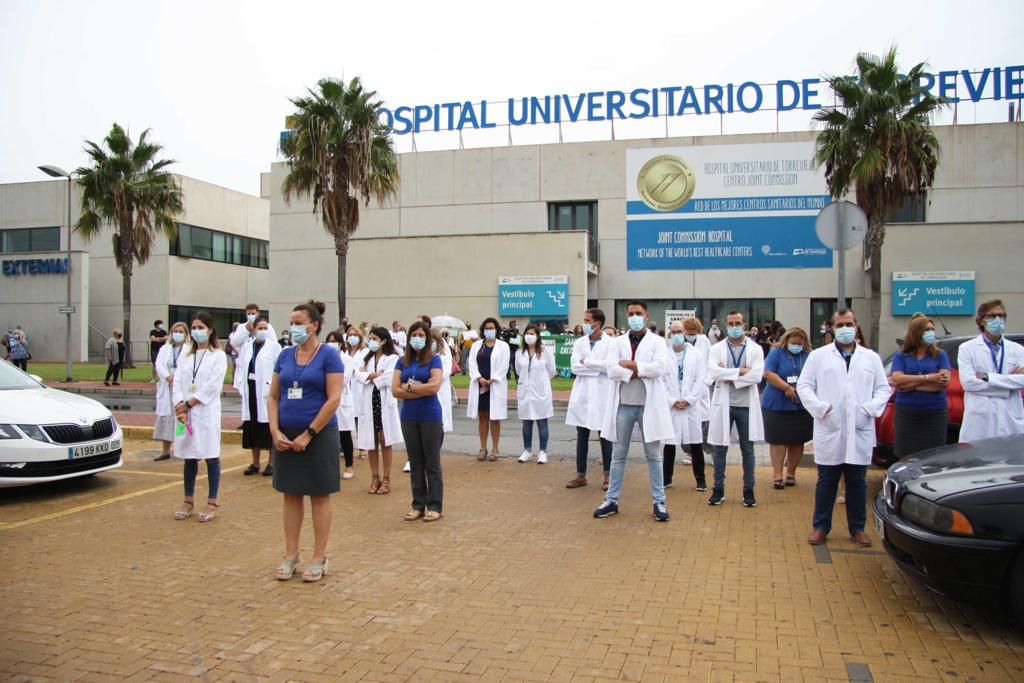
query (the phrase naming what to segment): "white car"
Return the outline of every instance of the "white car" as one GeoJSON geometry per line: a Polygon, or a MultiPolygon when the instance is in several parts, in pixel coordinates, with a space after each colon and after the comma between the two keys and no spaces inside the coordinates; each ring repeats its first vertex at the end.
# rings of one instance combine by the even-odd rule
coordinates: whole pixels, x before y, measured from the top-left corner
{"type": "Polygon", "coordinates": [[[0,487],[27,485],[90,475],[121,467],[123,432],[107,408],[94,400],[48,387],[8,362],[0,360],[0,487]]]}

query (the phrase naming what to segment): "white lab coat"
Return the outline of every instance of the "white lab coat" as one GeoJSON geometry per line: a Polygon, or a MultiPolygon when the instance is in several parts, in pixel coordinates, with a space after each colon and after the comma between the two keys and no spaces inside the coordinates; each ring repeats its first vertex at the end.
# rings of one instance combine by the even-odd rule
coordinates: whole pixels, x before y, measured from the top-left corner
{"type": "Polygon", "coordinates": [[[443,432],[453,432],[453,426],[452,388],[450,379],[452,374],[452,357],[451,353],[446,353],[440,349],[437,355],[441,358],[442,364],[442,382],[437,394],[437,398],[440,403],[442,411],[443,432]]]}
{"type": "MultiPolygon", "coordinates": [[[[510,346],[505,342],[497,338],[492,351],[490,362],[491,367],[490,400],[489,421],[495,421],[507,419],[507,406],[508,388],[507,377],[510,359],[510,346]]],[[[477,339],[470,348],[468,362],[470,378],[469,394],[467,404],[467,417],[471,419],[477,419],[480,390],[479,381],[481,377],[477,362],[477,356],[485,341],[477,339]]]]}
{"type": "Polygon", "coordinates": [[[339,431],[346,431],[350,432],[355,430],[356,404],[353,399],[352,387],[358,384],[353,382],[353,378],[356,368],[356,362],[347,352],[339,351],[344,370],[344,376],[341,399],[336,414],[339,431]]]}
{"type": "MultiPolygon", "coordinates": [[[[257,415],[254,420],[261,423],[268,423],[267,402],[273,376],[274,368],[282,349],[275,337],[269,335],[256,358],[255,369],[255,383],[257,391],[257,415]]],[[[250,421],[254,419],[249,412],[248,381],[248,368],[254,350],[255,338],[244,343],[239,349],[233,381],[233,387],[241,394],[242,404],[241,412],[243,421],[250,421]]]]}
{"type": "Polygon", "coordinates": [[[848,370],[842,355],[834,343],[811,351],[797,381],[797,392],[804,407],[814,418],[813,438],[815,463],[822,465],[869,465],[876,442],[875,418],[881,415],[892,392],[880,358],[876,353],[859,345],[855,347],[848,370]]]}
{"type": "Polygon", "coordinates": [[[156,391],[156,397],[155,415],[160,416],[174,416],[173,385],[166,382],[166,376],[175,376],[175,352],[177,348],[179,358],[184,356],[188,347],[184,342],[179,348],[167,343],[160,347],[155,363],[156,370],[158,377],[156,391]]]}
{"type": "Polygon", "coordinates": [[[210,459],[220,457],[221,431],[221,399],[227,367],[227,356],[223,350],[208,349],[196,355],[196,349],[192,349],[192,353],[180,355],[173,382],[173,398],[174,404],[195,398],[199,401],[189,412],[192,430],[191,436],[185,431],[179,435],[176,428],[174,457],[186,459],[210,459]],[[196,391],[190,390],[195,383],[196,391]],[[193,383],[193,369],[196,377],[193,383]]]}
{"type": "Polygon", "coordinates": [[[604,358],[605,351],[612,338],[602,333],[592,349],[589,337],[585,336],[575,340],[571,356],[571,371],[575,375],[566,413],[566,424],[596,431],[601,429],[607,404],[607,397],[611,387],[604,358]]]}
{"type": "Polygon", "coordinates": [[[707,373],[707,360],[696,346],[684,343],[685,354],[683,358],[683,380],[679,379],[678,365],[679,359],[674,348],[669,345],[668,352],[672,367],[663,377],[675,435],[673,440],[666,441],[664,445],[686,445],[703,442],[702,424],[700,402],[707,392],[707,386],[704,381],[707,373]],[[677,401],[685,401],[690,405],[683,409],[677,409],[671,406],[677,401]]]}
{"type": "Polygon", "coordinates": [[[1024,387],[1024,375],[1011,374],[1018,368],[1024,366],[1024,347],[1003,337],[1004,353],[1002,374],[994,363],[983,334],[960,345],[958,353],[958,367],[960,382],[964,389],[964,411],[959,439],[961,443],[973,442],[980,439],[1024,433],[1024,404],[1021,397],[1021,391],[1024,387]],[[978,379],[976,373],[987,373],[989,378],[987,382],[978,379]]]}
{"type": "MultiPolygon", "coordinates": [[[[704,391],[699,402],[699,408],[700,420],[703,422],[710,420],[710,404],[711,388],[715,381],[710,378],[705,367],[704,378],[704,391]]],[[[699,334],[693,345],[700,352],[705,363],[710,355],[711,343],[706,335],[699,334]]]]}
{"type": "MultiPolygon", "coordinates": [[[[643,419],[643,438],[647,443],[667,441],[675,437],[664,383],[661,378],[672,364],[664,339],[647,330],[638,347],[635,358],[639,376],[645,384],[646,396],[643,419]]],[[[619,361],[632,359],[631,345],[627,334],[609,340],[604,356],[606,372],[611,384],[607,399],[607,405],[600,437],[613,442],[617,441],[616,421],[619,405],[621,385],[632,380],[632,371],[621,367],[619,361]]],[[[631,435],[623,435],[628,439],[631,435]]]]}
{"type": "MultiPolygon", "coordinates": [[[[239,357],[242,348],[247,342],[254,339],[254,335],[250,334],[244,323],[238,325],[234,331],[229,336],[228,340],[234,350],[239,351],[239,357]]],[[[268,342],[271,337],[277,341],[278,337],[272,325],[268,324],[268,342]]]]}
{"type": "Polygon", "coordinates": [[[357,447],[361,450],[374,450],[374,427],[372,401],[373,387],[377,387],[380,393],[381,403],[381,412],[384,442],[382,447],[404,442],[400,424],[400,418],[397,399],[392,395],[392,379],[399,355],[382,355],[378,365],[374,354],[367,354],[364,364],[360,364],[355,374],[357,381],[363,384],[361,401],[358,414],[360,428],[357,435],[357,447]],[[378,378],[370,380],[369,375],[378,371],[382,373],[378,378]]]}
{"type": "Polygon", "coordinates": [[[758,386],[763,377],[764,367],[764,354],[760,346],[750,339],[746,339],[741,366],[750,369],[747,374],[739,376],[739,368],[730,368],[730,352],[727,347],[730,343],[727,339],[717,343],[711,347],[707,362],[707,376],[714,382],[714,391],[710,403],[708,444],[728,447],[730,440],[730,430],[729,417],[730,399],[732,391],[747,391],[749,400],[749,421],[748,438],[752,441],[763,441],[764,433],[758,386]]]}
{"type": "Polygon", "coordinates": [[[531,359],[525,348],[515,353],[516,372],[518,377],[517,392],[517,413],[520,420],[535,420],[548,419],[554,415],[551,382],[551,378],[556,375],[555,359],[552,351],[543,347],[540,357],[531,359]]]}

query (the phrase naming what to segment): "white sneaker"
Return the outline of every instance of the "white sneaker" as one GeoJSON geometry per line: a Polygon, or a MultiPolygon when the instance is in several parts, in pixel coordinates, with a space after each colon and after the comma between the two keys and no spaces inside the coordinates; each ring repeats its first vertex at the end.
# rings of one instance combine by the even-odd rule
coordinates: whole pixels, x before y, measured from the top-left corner
{"type": "Polygon", "coordinates": [[[542,450],[538,454],[537,464],[547,464],[548,458],[546,452],[542,450]]]}
{"type": "Polygon", "coordinates": [[[342,479],[349,480],[353,478],[354,478],[354,472],[351,470],[345,470],[342,474],[342,479]]]}
{"type": "Polygon", "coordinates": [[[407,461],[402,471],[405,473],[410,473],[411,471],[411,466],[409,462],[407,461]]]}
{"type": "Polygon", "coordinates": [[[532,457],[532,453],[528,450],[524,450],[520,457],[518,458],[518,462],[523,463],[529,462],[532,457]]]}

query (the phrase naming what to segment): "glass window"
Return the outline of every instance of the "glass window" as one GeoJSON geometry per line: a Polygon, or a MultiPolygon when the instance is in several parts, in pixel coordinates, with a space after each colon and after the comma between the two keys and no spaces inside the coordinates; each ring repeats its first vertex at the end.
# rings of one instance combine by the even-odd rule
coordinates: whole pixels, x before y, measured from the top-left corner
{"type": "Polygon", "coordinates": [[[60,251],[60,227],[46,227],[44,228],[35,228],[31,229],[31,251],[60,251]]]}
{"type": "Polygon", "coordinates": [[[549,204],[549,230],[588,230],[592,236],[596,238],[597,218],[597,202],[554,202],[549,204]]]}
{"type": "Polygon", "coordinates": [[[209,260],[213,258],[213,235],[211,231],[201,228],[193,227],[192,231],[192,256],[197,258],[209,260]]]}
{"type": "Polygon", "coordinates": [[[19,230],[5,230],[5,239],[4,252],[26,252],[31,250],[31,234],[30,230],[19,229],[19,230]]]}
{"type": "Polygon", "coordinates": [[[178,224],[178,236],[170,242],[170,251],[171,255],[201,259],[245,266],[267,268],[266,255],[268,248],[267,241],[222,232],[185,224],[178,224]],[[263,257],[261,264],[260,253],[263,257]]]}
{"type": "Polygon", "coordinates": [[[227,237],[224,233],[214,232],[212,235],[212,259],[216,261],[225,262],[227,253],[226,246],[227,237]]]}
{"type": "Polygon", "coordinates": [[[908,223],[925,222],[925,208],[927,203],[927,199],[925,193],[918,193],[906,195],[901,206],[889,212],[886,217],[886,223],[908,223]]]}

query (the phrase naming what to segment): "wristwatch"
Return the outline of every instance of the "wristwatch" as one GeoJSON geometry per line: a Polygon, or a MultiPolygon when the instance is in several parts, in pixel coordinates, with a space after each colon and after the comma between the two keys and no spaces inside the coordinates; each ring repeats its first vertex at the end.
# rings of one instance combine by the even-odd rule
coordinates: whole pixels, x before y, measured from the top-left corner
{"type": "Polygon", "coordinates": [[[316,430],[311,426],[310,426],[306,428],[306,432],[312,437],[316,437],[318,434],[317,430],[316,430]]]}

